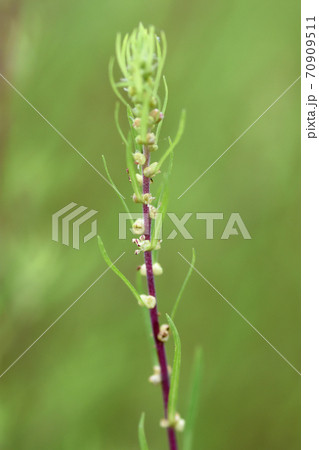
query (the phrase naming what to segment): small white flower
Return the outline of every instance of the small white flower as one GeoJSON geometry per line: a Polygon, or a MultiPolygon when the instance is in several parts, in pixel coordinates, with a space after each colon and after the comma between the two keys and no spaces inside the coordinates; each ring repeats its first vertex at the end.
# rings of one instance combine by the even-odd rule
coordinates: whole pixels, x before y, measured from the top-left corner
{"type": "Polygon", "coordinates": [[[146,160],[146,158],[143,153],[136,151],[133,155],[134,160],[137,164],[142,165],[144,165],[146,160]]]}
{"type": "Polygon", "coordinates": [[[181,432],[184,430],[185,426],[186,423],[184,419],[183,420],[177,412],[175,415],[174,422],[172,423],[170,423],[168,419],[165,418],[160,420],[160,426],[163,428],[173,427],[174,428],[178,431],[181,432]]]}
{"type": "Polygon", "coordinates": [[[146,265],[144,264],[143,263],[140,267],[140,273],[142,276],[146,276],[146,265]]]}
{"type": "Polygon", "coordinates": [[[148,295],[142,295],[144,294],[140,295],[141,299],[141,303],[149,309],[153,309],[156,305],[156,298],[154,296],[148,295]]]}
{"type": "Polygon", "coordinates": [[[137,173],[136,174],[136,178],[139,185],[142,186],[143,184],[143,176],[141,174],[137,173]]]}
{"type": "Polygon", "coordinates": [[[160,330],[157,336],[158,340],[162,342],[166,342],[168,340],[169,336],[169,334],[170,328],[168,324],[163,324],[160,326],[160,330]]]}
{"type": "Polygon", "coordinates": [[[152,205],[150,205],[149,208],[149,215],[151,219],[155,219],[158,211],[157,208],[152,205]]]}
{"type": "Polygon", "coordinates": [[[163,273],[163,269],[161,265],[157,262],[153,264],[153,271],[154,275],[162,275],[163,273]]]}
{"type": "Polygon", "coordinates": [[[132,226],[132,230],[133,234],[140,235],[144,233],[144,220],[142,218],[138,218],[133,224],[132,226]]]}

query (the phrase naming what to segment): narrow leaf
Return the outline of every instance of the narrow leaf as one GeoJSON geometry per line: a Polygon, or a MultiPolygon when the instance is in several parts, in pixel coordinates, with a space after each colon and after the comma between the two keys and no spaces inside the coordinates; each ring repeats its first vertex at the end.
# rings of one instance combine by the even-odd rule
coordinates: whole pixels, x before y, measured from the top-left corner
{"type": "Polygon", "coordinates": [[[149,450],[149,448],[147,442],[145,433],[144,426],[145,413],[142,413],[141,418],[139,422],[138,431],[138,435],[140,447],[140,450],[149,450]]]}
{"type": "Polygon", "coordinates": [[[117,129],[121,137],[121,138],[126,145],[127,145],[127,140],[125,137],[120,125],[119,118],[119,112],[120,104],[121,103],[117,102],[115,108],[114,116],[117,129]]]}
{"type": "Polygon", "coordinates": [[[164,162],[171,152],[172,152],[179,142],[184,130],[186,114],[185,110],[183,110],[181,116],[179,124],[179,126],[175,139],[170,145],[158,163],[157,168],[157,169],[161,169],[160,168],[164,162]]]}
{"type": "Polygon", "coordinates": [[[104,259],[107,264],[113,271],[126,285],[130,290],[137,300],[140,305],[141,300],[140,296],[137,290],[115,265],[112,262],[110,258],[107,253],[102,240],[98,234],[97,238],[100,251],[104,259]]]}
{"type": "Polygon", "coordinates": [[[128,106],[128,103],[123,97],[119,91],[116,85],[113,74],[114,62],[114,58],[111,58],[109,64],[109,77],[112,89],[121,102],[126,106],[128,106]]]}
{"type": "MultiPolygon", "coordinates": [[[[164,101],[161,113],[162,112],[165,118],[165,114],[168,101],[168,88],[165,76],[163,76],[163,80],[165,91],[164,101]]],[[[156,137],[157,141],[158,141],[162,125],[163,125],[163,120],[159,122],[156,133],[156,137]]]]}
{"type": "Polygon", "coordinates": [[[172,319],[174,319],[176,312],[177,309],[182,296],[187,284],[193,270],[196,258],[195,251],[194,247],[192,250],[192,257],[191,264],[189,268],[183,283],[176,299],[171,315],[172,319]]]}
{"type": "Polygon", "coordinates": [[[131,213],[122,195],[121,195],[112,179],[108,169],[104,155],[102,155],[103,164],[104,164],[105,171],[110,182],[116,192],[126,211],[129,214],[131,225],[133,225],[133,221],[134,222],[132,218],[131,213]]]}
{"type": "Polygon", "coordinates": [[[193,450],[193,441],[195,424],[198,411],[200,392],[200,388],[202,380],[203,370],[203,357],[201,348],[197,348],[195,355],[191,380],[189,400],[188,408],[186,418],[186,425],[184,433],[183,450],[193,450]]]}
{"type": "Polygon", "coordinates": [[[169,325],[173,335],[175,347],[173,366],[171,377],[171,384],[169,393],[168,408],[168,418],[169,422],[173,423],[175,418],[176,409],[178,396],[179,380],[180,375],[181,357],[181,343],[179,335],[176,327],[174,323],[168,314],[166,314],[169,325]]]}

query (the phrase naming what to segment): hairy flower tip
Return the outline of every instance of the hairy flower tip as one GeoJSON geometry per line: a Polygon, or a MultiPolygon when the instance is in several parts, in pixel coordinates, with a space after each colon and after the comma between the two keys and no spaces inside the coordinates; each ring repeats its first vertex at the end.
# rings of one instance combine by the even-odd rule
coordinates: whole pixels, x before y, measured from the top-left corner
{"type": "Polygon", "coordinates": [[[140,165],[144,165],[146,161],[146,157],[143,154],[143,153],[137,151],[137,152],[134,153],[133,156],[135,162],[140,165]]]}
{"type": "Polygon", "coordinates": [[[145,230],[144,229],[144,221],[141,217],[134,222],[132,226],[132,230],[133,234],[139,235],[143,234],[145,230]]]}
{"type": "Polygon", "coordinates": [[[149,309],[153,309],[156,305],[156,299],[154,296],[148,295],[142,295],[144,294],[140,295],[141,301],[140,305],[145,306],[149,309]]]}
{"type": "Polygon", "coordinates": [[[152,265],[154,275],[162,275],[163,273],[163,269],[161,265],[157,262],[153,264],[153,267],[152,265]]]}
{"type": "Polygon", "coordinates": [[[118,35],[116,49],[118,63],[125,79],[121,81],[121,86],[127,90],[128,95],[134,104],[143,104],[145,97],[149,97],[149,103],[153,105],[152,98],[156,96],[158,86],[157,82],[161,77],[166,51],[166,46],[165,35],[162,33],[162,44],[158,43],[154,27],[145,28],[141,23],[128,37],[128,35],[122,40],[120,35],[118,35]]]}
{"type": "Polygon", "coordinates": [[[169,420],[165,418],[160,420],[160,425],[162,428],[166,428],[171,427],[180,432],[181,432],[184,430],[185,426],[185,420],[182,418],[180,416],[177,412],[175,415],[175,417],[173,423],[169,422],[169,420]]]}
{"type": "Polygon", "coordinates": [[[168,324],[163,324],[160,326],[160,330],[157,336],[158,340],[162,342],[166,342],[168,340],[169,336],[169,334],[170,328],[168,324]]]}
{"type": "Polygon", "coordinates": [[[154,162],[144,169],[143,174],[144,172],[144,176],[148,177],[152,177],[156,175],[160,171],[157,168],[158,163],[156,162],[154,162]]]}

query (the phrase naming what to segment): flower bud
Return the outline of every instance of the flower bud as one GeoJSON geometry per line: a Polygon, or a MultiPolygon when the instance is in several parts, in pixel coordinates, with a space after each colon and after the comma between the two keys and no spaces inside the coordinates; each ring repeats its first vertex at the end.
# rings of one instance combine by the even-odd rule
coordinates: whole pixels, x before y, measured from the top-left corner
{"type": "Polygon", "coordinates": [[[132,197],[134,203],[144,203],[144,201],[142,197],[138,196],[134,193],[132,197]]]}
{"type": "Polygon", "coordinates": [[[142,165],[144,165],[146,160],[146,158],[143,154],[143,153],[136,151],[133,155],[134,160],[137,164],[142,165]]]}
{"type": "Polygon", "coordinates": [[[158,340],[162,342],[166,342],[168,339],[169,338],[169,334],[170,328],[168,324],[164,324],[160,326],[160,330],[157,336],[158,340]]]}
{"type": "Polygon", "coordinates": [[[148,146],[148,150],[151,152],[157,151],[158,149],[158,145],[154,144],[155,145],[150,145],[148,146]]]}
{"type": "Polygon", "coordinates": [[[146,177],[150,177],[154,176],[158,173],[157,168],[158,163],[156,162],[155,162],[146,167],[145,166],[144,172],[143,172],[146,177]]]}
{"type": "Polygon", "coordinates": [[[132,230],[133,234],[140,235],[144,233],[144,221],[141,217],[134,222],[132,226],[132,230]]]}
{"type": "Polygon", "coordinates": [[[144,205],[145,204],[150,204],[155,197],[154,196],[153,198],[151,193],[144,193],[142,197],[144,205]]]}
{"type": "Polygon", "coordinates": [[[154,133],[147,133],[146,137],[146,141],[148,145],[152,145],[155,144],[156,140],[156,137],[154,133]]]}
{"type": "Polygon", "coordinates": [[[149,215],[151,219],[155,219],[158,211],[157,208],[153,207],[155,206],[150,205],[149,208],[149,215]]]}
{"type": "Polygon", "coordinates": [[[141,175],[142,174],[136,173],[136,178],[138,182],[138,183],[141,187],[143,184],[143,176],[141,175]]]}
{"type": "Polygon", "coordinates": [[[139,268],[140,273],[142,276],[146,276],[146,265],[144,264],[142,264],[139,268]]]}
{"type": "Polygon", "coordinates": [[[160,366],[157,366],[157,365],[153,367],[153,374],[148,378],[149,382],[155,385],[157,385],[161,383],[162,379],[161,375],[161,371],[160,366]]]}
{"type": "Polygon", "coordinates": [[[149,309],[153,309],[156,305],[156,300],[154,296],[148,295],[142,295],[144,294],[140,295],[141,299],[141,304],[145,306],[149,309]]]}
{"type": "Polygon", "coordinates": [[[153,264],[153,267],[152,265],[154,275],[161,275],[163,274],[163,270],[162,266],[158,263],[157,262],[153,264]]]}
{"type": "Polygon", "coordinates": [[[152,117],[155,123],[157,123],[161,121],[162,119],[163,121],[164,116],[162,112],[161,113],[158,109],[154,109],[149,113],[150,117],[152,117]]]}
{"type": "Polygon", "coordinates": [[[133,124],[132,124],[135,129],[140,128],[141,124],[141,119],[137,117],[137,118],[134,119],[133,124]]]}
{"type": "Polygon", "coordinates": [[[178,431],[182,432],[184,430],[185,426],[185,420],[181,418],[179,414],[177,413],[176,412],[173,423],[170,423],[168,419],[165,418],[160,420],[160,426],[163,428],[173,427],[174,428],[178,431]]]}

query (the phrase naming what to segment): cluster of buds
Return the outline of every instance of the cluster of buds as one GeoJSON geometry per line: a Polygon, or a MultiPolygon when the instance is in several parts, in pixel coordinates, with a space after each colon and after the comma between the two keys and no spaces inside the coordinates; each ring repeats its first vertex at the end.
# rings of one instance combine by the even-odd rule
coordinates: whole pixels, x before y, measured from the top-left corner
{"type": "Polygon", "coordinates": [[[167,419],[165,418],[160,420],[160,425],[162,428],[166,428],[171,427],[178,431],[182,432],[184,430],[185,426],[185,421],[184,419],[180,417],[179,413],[176,413],[173,421],[171,422],[167,419]]]}
{"type": "Polygon", "coordinates": [[[133,197],[133,199],[134,203],[143,203],[148,205],[156,198],[154,197],[153,197],[151,193],[146,193],[142,195],[139,198],[134,192],[133,197]]]}
{"type": "MultiPolygon", "coordinates": [[[[160,366],[157,365],[153,367],[153,373],[148,379],[148,380],[151,384],[158,385],[162,382],[162,379],[160,366]]],[[[171,368],[172,367],[168,366],[168,370],[169,376],[171,373],[171,368]]]]}
{"type": "MultiPolygon", "coordinates": [[[[163,273],[163,269],[161,265],[157,262],[152,265],[153,273],[155,275],[162,275],[163,273]]],[[[147,265],[143,264],[142,265],[138,267],[138,271],[139,270],[141,275],[144,276],[146,276],[147,275],[146,270],[146,266],[147,265]]]]}

